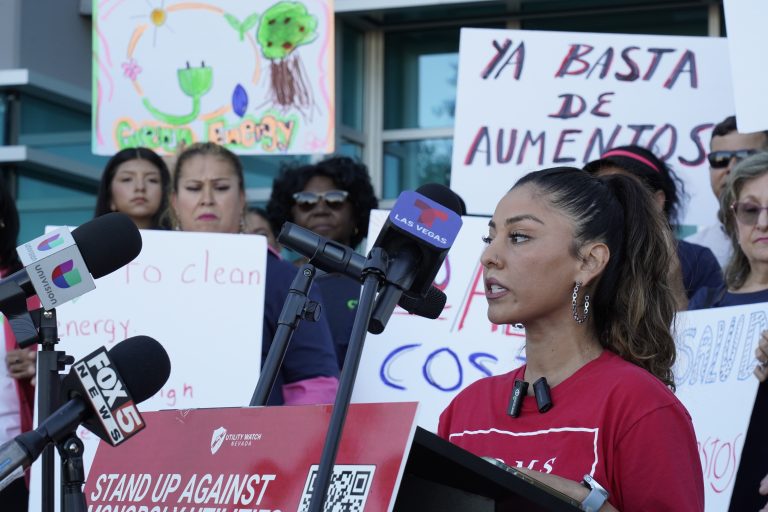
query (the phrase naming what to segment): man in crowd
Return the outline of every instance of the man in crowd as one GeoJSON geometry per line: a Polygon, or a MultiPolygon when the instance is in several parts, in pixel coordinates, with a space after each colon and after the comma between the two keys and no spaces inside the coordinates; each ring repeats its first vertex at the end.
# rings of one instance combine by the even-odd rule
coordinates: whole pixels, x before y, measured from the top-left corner
{"type": "MultiPolygon", "coordinates": [[[[761,150],[768,150],[768,131],[741,133],[738,130],[735,116],[729,116],[714,127],[710,144],[710,152],[708,156],[710,167],[710,181],[712,190],[718,202],[728,176],[734,165],[744,158],[761,150]]],[[[715,255],[721,267],[725,268],[731,253],[730,243],[721,222],[704,227],[686,240],[710,248],[715,255]]]]}

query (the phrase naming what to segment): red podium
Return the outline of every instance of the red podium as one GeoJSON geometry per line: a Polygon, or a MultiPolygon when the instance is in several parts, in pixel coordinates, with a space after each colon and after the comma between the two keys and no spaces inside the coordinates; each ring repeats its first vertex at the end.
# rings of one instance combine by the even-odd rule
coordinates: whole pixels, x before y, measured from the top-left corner
{"type": "MultiPolygon", "coordinates": [[[[145,413],[146,429],[123,445],[115,448],[100,443],[84,491],[91,511],[180,512],[222,511],[235,512],[296,512],[307,509],[332,406],[285,407],[173,410],[145,413]]],[[[415,426],[417,403],[351,404],[324,510],[379,512],[395,511],[445,511],[580,510],[545,487],[533,485],[520,476],[498,468],[415,426]]]]}

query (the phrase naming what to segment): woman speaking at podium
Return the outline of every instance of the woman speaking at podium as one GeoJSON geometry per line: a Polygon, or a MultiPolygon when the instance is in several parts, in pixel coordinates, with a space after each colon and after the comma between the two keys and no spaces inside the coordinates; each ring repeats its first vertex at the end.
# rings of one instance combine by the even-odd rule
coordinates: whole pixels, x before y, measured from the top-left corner
{"type": "Polygon", "coordinates": [[[496,324],[524,324],[527,364],[507,374],[481,379],[462,391],[440,416],[438,435],[477,455],[495,458],[580,501],[585,511],[702,511],[704,506],[702,474],[692,422],[688,412],[673,393],[674,340],[670,330],[677,305],[666,277],[675,252],[672,233],[644,187],[632,178],[618,175],[596,178],[578,169],[561,167],[534,172],[523,177],[499,202],[491,220],[482,259],[489,320],[496,324]]]}

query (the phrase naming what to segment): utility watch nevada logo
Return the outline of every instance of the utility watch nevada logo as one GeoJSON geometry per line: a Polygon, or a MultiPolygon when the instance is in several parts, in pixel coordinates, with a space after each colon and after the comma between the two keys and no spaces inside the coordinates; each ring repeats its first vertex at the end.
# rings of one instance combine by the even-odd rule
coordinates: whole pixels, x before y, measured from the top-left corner
{"type": "Polygon", "coordinates": [[[226,440],[231,447],[246,447],[251,446],[254,441],[259,441],[263,438],[261,433],[243,433],[245,432],[229,434],[227,429],[223,426],[214,430],[212,434],[210,446],[211,454],[217,453],[226,440]]]}
{"type": "Polygon", "coordinates": [[[220,427],[215,429],[212,435],[210,450],[211,448],[211,454],[215,454],[219,449],[223,443],[225,439],[227,432],[226,428],[220,427]]]}

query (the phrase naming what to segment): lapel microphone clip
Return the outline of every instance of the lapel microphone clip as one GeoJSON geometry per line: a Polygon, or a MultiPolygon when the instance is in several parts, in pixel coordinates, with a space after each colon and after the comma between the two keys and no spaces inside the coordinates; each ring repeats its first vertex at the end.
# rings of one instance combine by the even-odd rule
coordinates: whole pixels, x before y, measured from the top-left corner
{"type": "Polygon", "coordinates": [[[534,392],[539,412],[544,413],[551,409],[553,405],[550,388],[545,377],[540,377],[533,385],[534,392]]]}
{"type": "Polygon", "coordinates": [[[514,385],[507,412],[508,415],[515,418],[519,416],[523,401],[523,400],[527,393],[529,383],[518,379],[516,379],[514,385]]]}

